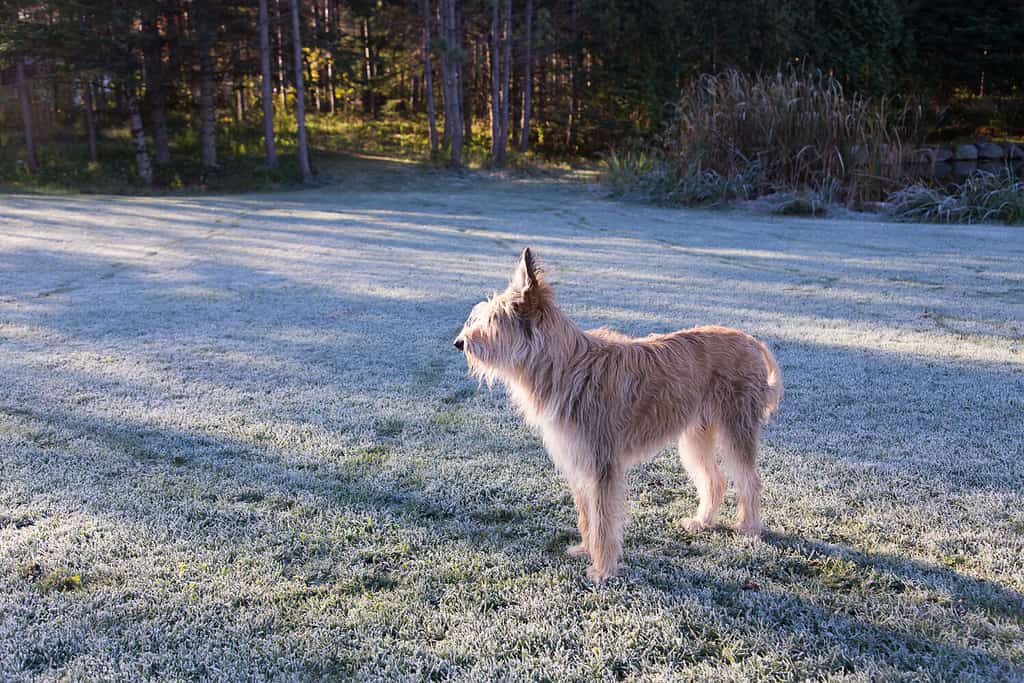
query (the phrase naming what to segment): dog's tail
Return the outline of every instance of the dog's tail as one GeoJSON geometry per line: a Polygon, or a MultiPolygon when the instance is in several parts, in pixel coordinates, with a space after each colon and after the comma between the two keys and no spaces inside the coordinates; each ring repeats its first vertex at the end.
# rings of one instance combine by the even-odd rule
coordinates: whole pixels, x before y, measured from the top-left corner
{"type": "Polygon", "coordinates": [[[772,353],[764,343],[759,341],[758,343],[766,365],[767,373],[766,377],[767,391],[763,408],[763,420],[767,421],[778,408],[782,398],[783,392],[783,388],[781,372],[777,363],[772,353]]]}

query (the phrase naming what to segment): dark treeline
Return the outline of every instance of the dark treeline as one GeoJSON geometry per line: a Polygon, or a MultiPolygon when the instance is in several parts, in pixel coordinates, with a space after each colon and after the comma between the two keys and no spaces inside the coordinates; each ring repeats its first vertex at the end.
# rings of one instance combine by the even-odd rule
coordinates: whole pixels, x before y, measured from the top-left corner
{"type": "Polygon", "coordinates": [[[85,132],[94,158],[97,126],[129,129],[139,177],[149,181],[155,168],[171,162],[170,138],[182,130],[194,131],[201,168],[217,169],[218,120],[264,121],[268,163],[274,164],[273,122],[297,140],[300,173],[310,175],[302,114],[425,117],[434,154],[454,165],[462,164],[464,147],[472,140],[489,137],[491,163],[502,165],[510,150],[557,155],[588,154],[630,138],[659,131],[684,85],[700,74],[734,68],[751,73],[795,64],[831,73],[848,89],[870,95],[911,94],[941,104],[968,97],[1019,98],[1024,64],[1024,10],[1019,2],[939,0],[261,0],[120,0],[31,2],[14,0],[0,8],[0,128],[18,131],[25,144],[25,164],[36,167],[34,141],[70,124],[85,132]]]}

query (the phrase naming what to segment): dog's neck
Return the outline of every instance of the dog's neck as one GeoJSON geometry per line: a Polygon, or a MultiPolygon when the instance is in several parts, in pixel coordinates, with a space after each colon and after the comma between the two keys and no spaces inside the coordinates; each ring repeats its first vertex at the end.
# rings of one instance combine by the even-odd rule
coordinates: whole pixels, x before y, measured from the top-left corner
{"type": "Polygon", "coordinates": [[[552,306],[544,314],[533,333],[536,337],[527,358],[510,374],[507,382],[512,399],[524,413],[530,423],[541,425],[546,421],[544,416],[555,417],[564,403],[564,396],[559,394],[569,383],[566,378],[578,365],[582,357],[597,343],[558,309],[552,306]]]}

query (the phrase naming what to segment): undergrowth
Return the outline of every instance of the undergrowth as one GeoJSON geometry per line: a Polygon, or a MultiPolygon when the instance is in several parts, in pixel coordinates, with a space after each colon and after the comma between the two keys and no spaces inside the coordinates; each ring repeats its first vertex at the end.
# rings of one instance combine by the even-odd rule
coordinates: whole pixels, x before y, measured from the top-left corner
{"type": "Polygon", "coordinates": [[[622,196],[643,196],[660,201],[685,204],[713,204],[723,199],[755,197],[782,191],[819,193],[852,205],[881,200],[904,183],[904,150],[907,139],[917,137],[918,110],[885,98],[876,101],[844,92],[842,85],[832,76],[798,70],[753,76],[731,69],[719,75],[704,75],[686,87],[680,96],[673,119],[661,136],[640,152],[614,153],[606,157],[607,179],[613,193],[622,196]]]}
{"type": "Polygon", "coordinates": [[[999,221],[1009,224],[1024,224],[1024,183],[1007,169],[1000,173],[979,172],[967,178],[961,183],[945,188],[932,187],[922,183],[917,183],[893,193],[889,199],[891,205],[890,214],[892,218],[902,221],[946,223],[973,223],[999,221]]]}

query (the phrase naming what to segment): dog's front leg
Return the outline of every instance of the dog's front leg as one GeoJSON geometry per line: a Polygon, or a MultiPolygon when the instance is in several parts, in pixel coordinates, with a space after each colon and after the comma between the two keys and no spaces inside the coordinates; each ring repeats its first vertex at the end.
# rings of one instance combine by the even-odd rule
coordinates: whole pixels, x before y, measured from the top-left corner
{"type": "Polygon", "coordinates": [[[592,564],[587,571],[588,577],[596,583],[601,583],[615,575],[620,557],[625,518],[625,474],[616,464],[608,463],[599,472],[592,482],[587,493],[588,543],[592,564]]]}
{"type": "Polygon", "coordinates": [[[580,536],[580,543],[567,548],[566,553],[572,557],[579,557],[589,554],[588,543],[589,523],[588,518],[587,499],[585,495],[585,489],[576,482],[571,480],[569,481],[578,518],[578,528],[580,536]]]}

